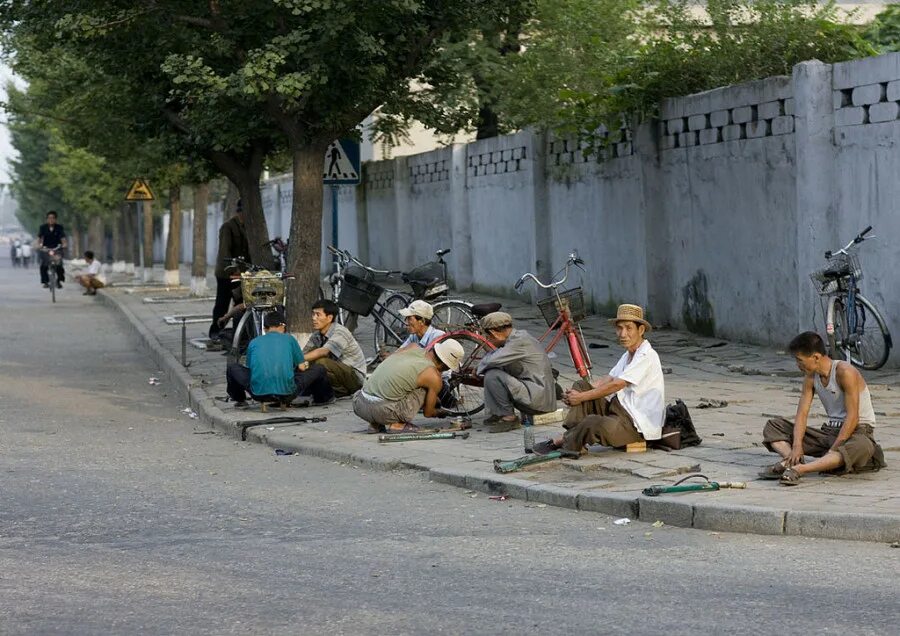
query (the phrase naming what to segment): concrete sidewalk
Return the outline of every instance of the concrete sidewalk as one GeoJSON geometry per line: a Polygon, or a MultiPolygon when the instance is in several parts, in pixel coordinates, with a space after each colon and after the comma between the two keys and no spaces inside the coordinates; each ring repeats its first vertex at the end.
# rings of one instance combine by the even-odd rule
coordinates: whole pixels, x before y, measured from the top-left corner
{"type": "MultiPolygon", "coordinates": [[[[187,346],[187,368],[181,365],[181,326],[166,323],[163,317],[178,314],[209,315],[213,301],[187,300],[187,290],[129,286],[128,280],[101,291],[99,298],[122,313],[161,371],[160,391],[177,392],[208,425],[239,438],[243,422],[284,415],[327,416],[323,423],[261,425],[247,430],[247,438],[277,448],[373,468],[426,470],[434,480],[485,493],[503,494],[540,503],[706,530],[795,535],[875,541],[900,541],[900,375],[895,371],[865,372],[879,419],[875,436],[885,451],[888,468],[876,473],[848,476],[807,476],[793,489],[755,479],[759,469],[775,460],[759,443],[764,422],[775,414],[793,418],[799,393],[800,375],[791,359],[782,352],[666,329],[653,330],[650,338],[666,370],[667,402],[681,397],[690,409],[703,445],[669,453],[656,451],[633,455],[610,449],[581,459],[550,462],[504,476],[492,470],[494,458],[510,459],[522,455],[522,431],[487,435],[476,424],[469,439],[379,444],[374,437],[356,432],[365,427],[352,413],[349,399],[326,407],[295,409],[286,412],[236,411],[224,398],[224,355],[187,346]],[[645,497],[640,490],[652,484],[671,484],[685,474],[698,471],[717,481],[747,481],[748,489],[645,497]],[[727,407],[703,408],[702,403],[727,401],[727,407]]],[[[582,324],[596,374],[604,374],[622,354],[607,320],[593,315],[582,324]]],[[[534,306],[506,299],[503,304],[520,326],[539,336],[546,328],[534,306]]],[[[553,361],[562,373],[564,387],[576,378],[564,343],[553,361]]],[[[363,320],[356,334],[368,354],[373,353],[372,320],[363,320]]],[[[188,339],[205,337],[208,322],[187,324],[188,339]]],[[[536,428],[538,441],[563,429],[555,424],[536,428]]],[[[810,421],[825,417],[817,400],[810,421]]],[[[464,294],[472,302],[490,300],[482,295],[464,294]]]]}

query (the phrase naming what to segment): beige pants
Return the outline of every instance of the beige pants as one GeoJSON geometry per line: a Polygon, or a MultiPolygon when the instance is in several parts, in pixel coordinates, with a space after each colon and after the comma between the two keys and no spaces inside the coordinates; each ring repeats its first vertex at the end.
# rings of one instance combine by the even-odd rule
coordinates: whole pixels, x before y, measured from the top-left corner
{"type": "MultiPolygon", "coordinates": [[[[882,449],[875,441],[873,428],[869,424],[860,423],[849,439],[836,449],[844,461],[844,465],[835,472],[840,473],[861,472],[877,470],[886,466],[882,449]]],[[[822,457],[830,450],[840,429],[826,427],[820,429],[806,428],[803,439],[803,454],[815,457],[822,457]]],[[[763,434],[763,445],[773,453],[772,442],[782,441],[792,444],[794,423],[781,416],[769,420],[765,426],[763,434]]]]}
{"type": "MultiPolygon", "coordinates": [[[[563,449],[580,452],[587,446],[597,444],[614,447],[623,447],[635,442],[642,441],[643,437],[636,429],[630,416],[616,397],[611,400],[602,398],[585,402],[571,408],[564,424],[567,430],[563,444],[563,449]]],[[[580,380],[573,385],[574,390],[585,391],[593,388],[591,384],[584,380],[580,380]]]]}
{"type": "Polygon", "coordinates": [[[355,414],[362,419],[378,427],[394,423],[410,423],[422,407],[426,397],[426,389],[420,388],[410,393],[401,400],[393,401],[378,399],[372,399],[359,390],[353,397],[353,409],[355,414]]]}

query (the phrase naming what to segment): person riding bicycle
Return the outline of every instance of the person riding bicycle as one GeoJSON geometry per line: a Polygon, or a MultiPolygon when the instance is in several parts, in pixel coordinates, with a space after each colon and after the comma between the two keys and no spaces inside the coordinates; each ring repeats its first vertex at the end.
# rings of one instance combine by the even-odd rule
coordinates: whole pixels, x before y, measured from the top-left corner
{"type": "Polygon", "coordinates": [[[264,321],[266,333],[252,340],[247,348],[247,367],[236,363],[229,364],[226,369],[227,393],[234,402],[236,408],[246,407],[247,390],[255,398],[269,398],[265,401],[279,401],[284,404],[290,403],[297,395],[311,395],[315,404],[325,404],[333,401],[334,395],[327,381],[324,367],[311,364],[306,360],[295,338],[285,332],[285,323],[283,314],[277,310],[266,314],[264,321]]]}
{"type": "MultiPolygon", "coordinates": [[[[47,250],[65,249],[67,244],[66,235],[63,226],[57,223],[57,213],[51,210],[47,213],[46,218],[47,223],[41,225],[38,232],[38,243],[41,249],[40,253],[40,281],[44,288],[49,287],[49,278],[48,269],[50,262],[50,256],[47,250]]],[[[65,280],[65,272],[61,259],[58,264],[58,278],[57,287],[62,289],[62,284],[65,280]]]]}
{"type": "MultiPolygon", "coordinates": [[[[215,271],[216,283],[216,298],[212,315],[212,322],[208,334],[211,340],[216,341],[222,328],[219,319],[227,313],[232,302],[235,288],[228,269],[231,259],[242,258],[247,262],[251,263],[249,245],[245,227],[245,216],[241,201],[238,200],[235,215],[223,223],[219,230],[218,239],[218,247],[215,271]]],[[[215,350],[217,347],[207,348],[215,350]]]]}
{"type": "Polygon", "coordinates": [[[482,326],[488,339],[497,349],[486,354],[479,363],[476,373],[484,377],[484,398],[487,415],[484,422],[491,434],[514,430],[522,425],[515,409],[531,414],[551,412],[556,409],[555,380],[550,360],[538,341],[524,330],[514,329],[511,316],[507,313],[498,311],[486,315],[482,320],[482,326]]]}
{"type": "Polygon", "coordinates": [[[802,475],[813,472],[853,473],[878,470],[886,466],[883,451],[874,439],[875,414],[869,389],[860,372],[847,362],[832,359],[827,353],[823,339],[816,332],[804,332],[793,339],[788,348],[805,377],[802,391],[794,423],[782,417],[770,419],[765,426],[763,433],[763,444],[770,451],[780,455],[782,460],[760,472],[762,479],[778,479],[783,486],[797,485],[802,475]],[[818,396],[825,410],[828,421],[819,429],[807,429],[807,421],[814,395],[818,396]],[[804,464],[804,454],[818,459],[804,464]]]}
{"type": "Polygon", "coordinates": [[[650,323],[644,319],[642,306],[623,304],[618,307],[616,318],[610,320],[615,326],[619,342],[626,350],[609,374],[592,384],[585,380],[579,380],[564,396],[563,400],[570,408],[564,426],[566,433],[535,445],[534,452],[541,454],[560,449],[581,455],[587,446],[597,444],[614,447],[623,447],[639,441],[660,439],[665,416],[664,376],[658,355],[644,335],[651,329],[650,323]]]}

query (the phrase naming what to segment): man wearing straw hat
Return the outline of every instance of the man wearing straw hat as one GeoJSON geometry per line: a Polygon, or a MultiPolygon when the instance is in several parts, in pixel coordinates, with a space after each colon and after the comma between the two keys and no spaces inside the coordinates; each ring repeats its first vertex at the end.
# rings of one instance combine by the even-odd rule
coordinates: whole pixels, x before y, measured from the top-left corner
{"type": "Polygon", "coordinates": [[[665,413],[664,379],[658,355],[644,337],[651,329],[640,306],[622,303],[618,308],[616,317],[608,322],[615,324],[618,341],[626,350],[609,374],[592,384],[582,379],[564,394],[563,401],[571,407],[564,426],[568,431],[564,434],[536,445],[535,452],[544,454],[553,450],[561,449],[581,454],[587,446],[597,444],[619,448],[644,440],[655,440],[661,437],[665,413]]]}

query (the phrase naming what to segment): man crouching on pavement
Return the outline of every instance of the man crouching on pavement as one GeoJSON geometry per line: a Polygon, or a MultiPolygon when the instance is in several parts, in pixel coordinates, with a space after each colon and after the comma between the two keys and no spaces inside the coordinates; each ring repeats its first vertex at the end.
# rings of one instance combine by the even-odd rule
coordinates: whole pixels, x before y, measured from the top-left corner
{"type": "Polygon", "coordinates": [[[762,479],[779,479],[782,485],[796,485],[803,474],[814,472],[826,472],[848,473],[878,470],[886,465],[881,447],[874,440],[875,415],[868,387],[860,372],[847,362],[830,359],[822,339],[816,332],[803,332],[791,341],[789,348],[805,378],[794,424],[784,418],[771,418],[764,427],[763,444],[768,450],[779,454],[784,459],[759,473],[762,479]],[[814,394],[818,396],[829,419],[819,430],[807,428],[807,421],[814,394]],[[819,458],[807,464],[803,463],[804,454],[819,458]]]}
{"type": "Polygon", "coordinates": [[[484,421],[489,433],[499,433],[513,430],[521,426],[521,420],[515,412],[516,408],[530,414],[550,412],[556,409],[556,387],[550,360],[538,341],[526,331],[513,328],[511,315],[504,312],[494,312],[485,316],[481,322],[487,338],[497,349],[484,355],[477,368],[477,374],[484,377],[484,396],[485,408],[488,415],[484,421]]]}
{"type": "Polygon", "coordinates": [[[353,396],[353,409],[355,414],[370,424],[369,433],[396,432],[416,432],[418,427],[410,423],[421,408],[425,417],[445,417],[447,413],[437,405],[442,387],[442,371],[457,371],[464,354],[463,348],[456,340],[448,339],[437,343],[429,350],[416,347],[396,352],[385,359],[365,382],[361,390],[353,396]]]}
{"type": "Polygon", "coordinates": [[[585,380],[579,380],[564,396],[563,401],[571,407],[563,427],[568,430],[565,434],[535,445],[534,452],[541,454],[560,449],[581,455],[586,446],[597,444],[614,447],[623,447],[639,441],[660,439],[665,416],[664,379],[659,357],[644,336],[652,327],[643,317],[643,309],[638,305],[624,304],[618,307],[616,318],[608,321],[615,324],[618,341],[626,350],[609,374],[592,385],[585,380]]]}

